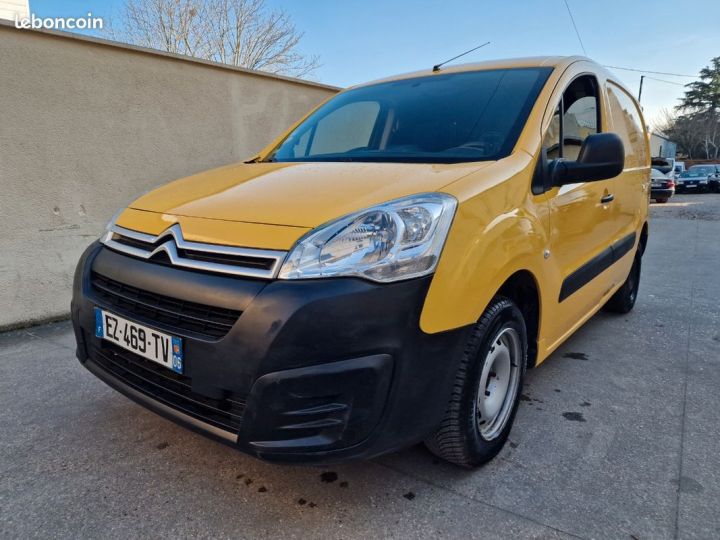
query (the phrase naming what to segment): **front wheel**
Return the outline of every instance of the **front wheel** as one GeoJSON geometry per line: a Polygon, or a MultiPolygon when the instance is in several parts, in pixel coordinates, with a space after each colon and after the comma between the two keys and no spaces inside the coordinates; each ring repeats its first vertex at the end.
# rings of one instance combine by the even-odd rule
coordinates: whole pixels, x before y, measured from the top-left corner
{"type": "Polygon", "coordinates": [[[502,448],[510,432],[519,401],[527,359],[527,339],[525,323],[521,312],[511,300],[496,296],[475,326],[465,349],[456,375],[452,393],[445,416],[436,433],[425,442],[431,451],[445,460],[467,468],[477,467],[492,459],[502,448]]]}

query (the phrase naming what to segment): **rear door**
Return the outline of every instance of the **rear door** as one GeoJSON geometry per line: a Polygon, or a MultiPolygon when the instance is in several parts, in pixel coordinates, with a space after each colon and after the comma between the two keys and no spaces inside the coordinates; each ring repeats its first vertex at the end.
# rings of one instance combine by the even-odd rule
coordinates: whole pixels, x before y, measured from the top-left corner
{"type": "MultiPolygon", "coordinates": [[[[638,235],[647,219],[648,208],[650,175],[650,152],[647,132],[643,118],[636,101],[621,87],[611,81],[606,81],[606,92],[611,130],[618,134],[623,141],[625,152],[625,161],[624,170],[617,180],[617,195],[615,203],[621,230],[619,239],[627,239],[638,235]]],[[[623,279],[629,272],[632,262],[632,254],[619,261],[618,271],[623,279]]]]}

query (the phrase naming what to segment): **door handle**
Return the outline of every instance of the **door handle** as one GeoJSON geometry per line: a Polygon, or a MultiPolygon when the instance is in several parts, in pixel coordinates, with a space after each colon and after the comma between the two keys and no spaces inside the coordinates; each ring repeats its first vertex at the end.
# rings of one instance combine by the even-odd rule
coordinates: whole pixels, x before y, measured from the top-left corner
{"type": "Polygon", "coordinates": [[[607,194],[603,196],[600,201],[602,204],[606,204],[612,202],[614,199],[614,195],[612,194],[607,194]]]}

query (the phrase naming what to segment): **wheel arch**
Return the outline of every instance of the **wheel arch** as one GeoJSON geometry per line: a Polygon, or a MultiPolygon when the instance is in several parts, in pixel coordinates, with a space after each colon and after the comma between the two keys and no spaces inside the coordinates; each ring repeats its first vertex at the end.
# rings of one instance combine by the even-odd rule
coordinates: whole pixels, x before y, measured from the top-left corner
{"type": "Polygon", "coordinates": [[[638,246],[639,251],[641,256],[643,255],[646,249],[649,235],[649,228],[647,220],[643,225],[640,235],[638,246]]]}
{"type": "Polygon", "coordinates": [[[538,352],[541,306],[540,289],[536,278],[533,273],[524,269],[515,272],[506,279],[494,296],[502,296],[510,299],[519,307],[525,320],[527,334],[528,350],[527,367],[531,368],[536,365],[538,352]]]}

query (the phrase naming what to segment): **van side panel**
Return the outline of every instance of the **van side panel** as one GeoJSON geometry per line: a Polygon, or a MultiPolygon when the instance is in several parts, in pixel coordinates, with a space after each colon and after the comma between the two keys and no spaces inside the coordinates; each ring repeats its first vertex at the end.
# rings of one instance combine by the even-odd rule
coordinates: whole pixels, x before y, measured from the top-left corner
{"type": "MultiPolygon", "coordinates": [[[[421,329],[429,334],[475,323],[491,299],[507,279],[518,270],[528,270],[539,285],[554,278],[544,275],[543,253],[547,240],[549,221],[546,204],[534,202],[529,189],[534,163],[533,158],[524,152],[518,152],[483,170],[462,179],[446,187],[443,191],[454,195],[459,201],[458,209],[425,302],[420,321],[421,329]]],[[[541,291],[540,296],[541,329],[544,321],[545,306],[541,291]]]]}
{"type": "MultiPolygon", "coordinates": [[[[649,146],[649,137],[642,113],[635,99],[619,85],[608,79],[605,92],[608,103],[609,117],[613,129],[623,140],[626,154],[624,171],[621,176],[620,189],[618,201],[625,234],[640,231],[647,220],[649,207],[651,153],[649,146]]],[[[627,257],[625,263],[627,274],[632,263],[632,257],[627,257]]]]}
{"type": "Polygon", "coordinates": [[[530,271],[539,288],[540,313],[537,363],[541,362],[579,327],[592,317],[622,284],[629,271],[648,212],[649,148],[643,120],[635,102],[621,87],[616,86],[630,101],[641,124],[632,132],[618,128],[618,117],[612,118],[613,104],[606,90],[608,73],[591,62],[577,61],[552,76],[538,101],[512,155],[445,187],[443,191],[455,196],[459,202],[457,214],[426,298],[420,321],[421,329],[428,333],[440,332],[475,323],[492,298],[510,276],[520,270],[530,271]],[[623,173],[617,179],[617,199],[623,200],[611,217],[617,226],[606,242],[608,246],[615,246],[635,233],[633,246],[619,259],[590,282],[573,293],[572,303],[587,306],[570,321],[563,316],[565,308],[559,300],[562,282],[566,277],[550,255],[544,256],[552,243],[551,202],[554,190],[538,196],[531,195],[530,187],[543,132],[549,122],[548,112],[555,106],[553,98],[564,90],[560,81],[579,73],[595,73],[600,87],[603,131],[617,132],[631,152],[623,173]]]}

